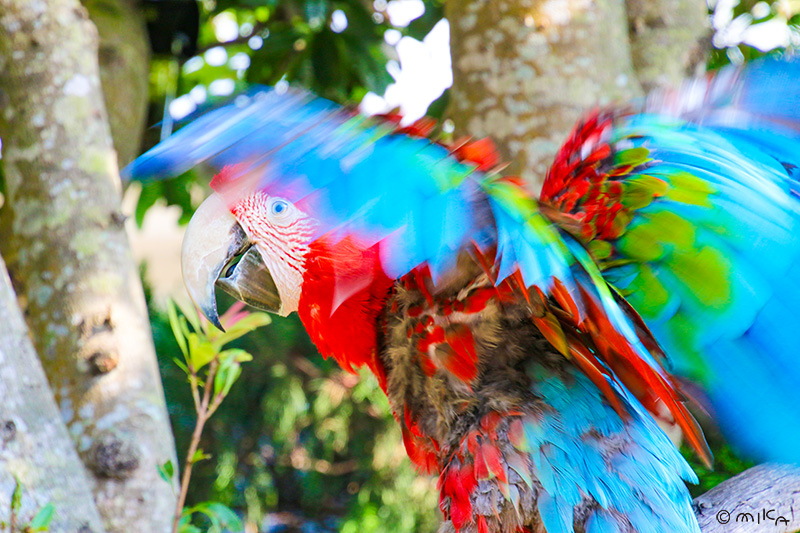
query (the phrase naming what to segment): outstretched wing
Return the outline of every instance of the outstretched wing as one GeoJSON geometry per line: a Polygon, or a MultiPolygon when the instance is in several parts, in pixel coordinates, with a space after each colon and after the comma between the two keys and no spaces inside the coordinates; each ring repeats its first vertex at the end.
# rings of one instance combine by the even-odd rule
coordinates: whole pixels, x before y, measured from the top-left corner
{"type": "Polygon", "coordinates": [[[426,123],[402,129],[387,120],[365,118],[306,94],[261,91],[238,99],[187,126],[133,163],[127,173],[141,179],[178,173],[205,160],[223,170],[211,185],[231,203],[257,189],[288,199],[318,220],[318,236],[353,238],[369,246],[377,243],[384,272],[395,279],[421,266],[428,267],[435,281],[455,266],[458,253],[466,249],[475,252],[483,262],[497,262],[497,283],[508,283],[531,303],[533,321],[563,355],[571,359],[614,402],[616,395],[634,394],[653,412],[665,404],[698,450],[704,453],[704,440],[669,378],[657,359],[658,347],[627,306],[621,306],[583,246],[544,215],[537,200],[517,180],[490,174],[493,157],[483,141],[447,147],[424,138],[426,123]]]}
{"type": "Polygon", "coordinates": [[[800,154],[800,62],[768,60],[743,69],[727,69],[715,77],[688,82],[681,90],[653,95],[641,114],[596,112],[578,126],[557,157],[542,191],[542,201],[559,211],[552,216],[587,246],[608,280],[642,318],[669,357],[671,371],[701,384],[723,429],[731,440],[748,452],[765,459],[800,462],[800,410],[796,405],[800,366],[795,332],[800,330],[800,317],[794,308],[800,295],[800,202],[798,198],[800,154]]]}

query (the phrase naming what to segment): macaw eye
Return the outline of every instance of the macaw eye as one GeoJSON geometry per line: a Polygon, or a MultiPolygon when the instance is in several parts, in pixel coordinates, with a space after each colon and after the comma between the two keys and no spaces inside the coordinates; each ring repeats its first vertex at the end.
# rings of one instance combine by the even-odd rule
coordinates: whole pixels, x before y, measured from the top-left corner
{"type": "Polygon", "coordinates": [[[275,200],[272,204],[271,210],[273,215],[279,216],[283,215],[287,212],[289,207],[288,202],[281,200],[275,200]]]}

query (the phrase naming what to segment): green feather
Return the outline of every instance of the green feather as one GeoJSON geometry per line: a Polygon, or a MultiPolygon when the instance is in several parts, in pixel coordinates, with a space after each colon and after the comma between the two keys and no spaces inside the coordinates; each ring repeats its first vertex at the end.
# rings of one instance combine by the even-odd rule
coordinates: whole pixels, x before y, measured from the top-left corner
{"type": "Polygon", "coordinates": [[[640,314],[645,319],[656,319],[661,313],[663,309],[670,300],[670,295],[668,291],[654,273],[651,267],[645,263],[639,266],[639,273],[624,292],[628,301],[640,314]]]}
{"type": "Polygon", "coordinates": [[[623,195],[621,199],[622,205],[631,210],[637,210],[647,206],[657,197],[663,196],[667,193],[668,186],[666,182],[653,176],[647,175],[639,175],[626,180],[623,184],[623,195]]]}
{"type": "Polygon", "coordinates": [[[669,248],[690,250],[693,246],[695,239],[695,229],[693,225],[675,213],[664,211],[659,211],[654,213],[643,214],[641,222],[628,229],[618,242],[617,247],[623,255],[643,262],[654,261],[663,257],[668,250],[667,245],[671,245],[669,248]]]}
{"type": "Polygon", "coordinates": [[[608,241],[600,240],[593,240],[588,243],[588,248],[593,257],[597,260],[601,260],[609,258],[611,256],[613,249],[611,245],[608,241]]]}
{"type": "Polygon", "coordinates": [[[711,208],[712,206],[709,196],[717,191],[707,182],[690,173],[683,171],[678,171],[664,176],[670,181],[670,186],[665,195],[670,199],[677,202],[711,208]]]}
{"type": "Polygon", "coordinates": [[[644,147],[637,147],[617,152],[614,156],[614,166],[631,166],[636,167],[648,161],[649,150],[644,147]]]}
{"type": "Polygon", "coordinates": [[[725,310],[731,302],[732,292],[731,278],[733,269],[729,261],[720,250],[707,246],[695,252],[673,254],[666,262],[676,277],[686,285],[691,295],[702,305],[710,309],[725,310]]]}

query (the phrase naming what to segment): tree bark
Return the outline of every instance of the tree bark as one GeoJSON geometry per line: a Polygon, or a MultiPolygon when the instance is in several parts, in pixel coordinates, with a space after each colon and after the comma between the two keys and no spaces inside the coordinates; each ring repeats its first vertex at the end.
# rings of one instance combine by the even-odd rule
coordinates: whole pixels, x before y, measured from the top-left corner
{"type": "Polygon", "coordinates": [[[800,467],[774,464],[764,464],[752,468],[722,483],[694,500],[695,513],[703,533],[786,533],[800,531],[800,513],[795,512],[795,507],[800,508],[800,467]]]}
{"type": "Polygon", "coordinates": [[[446,14],[451,26],[451,47],[454,75],[449,114],[454,121],[456,134],[493,138],[510,167],[507,172],[524,176],[538,191],[554,154],[582,113],[593,107],[625,102],[658,85],[675,84],[702,64],[708,46],[707,7],[701,0],[527,0],[452,0],[446,3],[446,14]]]}
{"type": "Polygon", "coordinates": [[[17,306],[15,295],[2,258],[0,258],[0,329],[0,382],[2,389],[0,396],[0,523],[10,521],[10,500],[18,481],[22,488],[21,506],[18,515],[20,522],[28,522],[44,505],[51,504],[56,508],[56,515],[48,530],[53,533],[64,532],[101,533],[104,528],[92,498],[85,472],[57,408],[45,375],[29,337],[26,324],[17,306]]]}
{"type": "Polygon", "coordinates": [[[658,87],[676,86],[685,78],[703,73],[710,44],[711,32],[707,22],[708,12],[707,2],[695,0],[626,0],[632,59],[635,72],[644,90],[648,92],[658,87]]]}
{"type": "Polygon", "coordinates": [[[111,143],[98,73],[97,34],[78,0],[0,0],[0,136],[3,140],[3,161],[7,198],[2,213],[6,234],[0,244],[39,354],[64,420],[88,471],[97,505],[107,530],[117,532],[167,532],[175,497],[171,486],[159,478],[156,465],[176,458],[140,283],[119,213],[120,191],[116,157],[111,143]]]}
{"type": "Polygon", "coordinates": [[[539,188],[552,157],[579,116],[590,107],[628,100],[643,94],[632,65],[624,0],[452,0],[446,3],[446,15],[451,25],[451,47],[454,71],[450,115],[455,123],[457,135],[489,136],[494,139],[506,161],[511,162],[509,173],[521,175],[539,188]]]}
{"type": "Polygon", "coordinates": [[[120,167],[127,165],[138,155],[147,118],[147,110],[149,99],[149,54],[150,48],[143,10],[138,0],[81,0],[98,31],[99,39],[98,53],[101,83],[113,141],[120,167]]]}

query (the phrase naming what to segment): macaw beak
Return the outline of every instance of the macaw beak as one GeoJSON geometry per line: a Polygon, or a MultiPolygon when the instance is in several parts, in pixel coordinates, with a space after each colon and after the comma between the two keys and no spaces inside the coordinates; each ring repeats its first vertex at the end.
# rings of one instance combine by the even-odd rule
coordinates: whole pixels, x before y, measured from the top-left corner
{"type": "Polygon", "coordinates": [[[188,224],[182,247],[182,269],[185,285],[192,300],[201,310],[211,323],[223,331],[219,318],[215,294],[215,286],[251,306],[278,314],[281,309],[281,300],[275,283],[256,246],[250,242],[245,232],[220,197],[213,193],[199,207],[188,224]]]}

